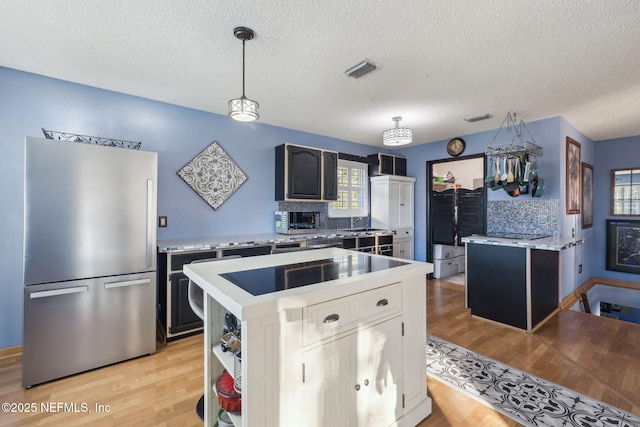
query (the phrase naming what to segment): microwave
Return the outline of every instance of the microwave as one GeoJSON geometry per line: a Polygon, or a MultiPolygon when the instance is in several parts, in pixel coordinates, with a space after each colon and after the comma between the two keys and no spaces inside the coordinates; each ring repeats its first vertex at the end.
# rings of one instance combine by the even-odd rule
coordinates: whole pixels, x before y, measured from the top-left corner
{"type": "Polygon", "coordinates": [[[320,228],[320,212],[305,212],[283,211],[275,211],[275,232],[281,234],[292,234],[311,233],[320,228]]]}

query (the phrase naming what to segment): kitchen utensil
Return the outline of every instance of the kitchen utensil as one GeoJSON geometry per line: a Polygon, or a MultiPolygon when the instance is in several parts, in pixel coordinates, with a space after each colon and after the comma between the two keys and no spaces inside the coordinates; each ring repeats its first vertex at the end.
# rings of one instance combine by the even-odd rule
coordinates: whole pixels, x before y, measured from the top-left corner
{"type": "Polygon", "coordinates": [[[496,158],[496,172],[494,176],[494,180],[496,184],[497,183],[501,180],[500,165],[500,158],[496,158]]]}
{"type": "Polygon", "coordinates": [[[518,183],[514,181],[515,182],[509,182],[504,185],[503,188],[511,197],[517,197],[519,194],[519,187],[518,183]]]}
{"type": "Polygon", "coordinates": [[[514,181],[513,163],[513,159],[509,157],[508,162],[508,170],[507,177],[506,179],[508,183],[513,183],[514,181]]]}
{"type": "Polygon", "coordinates": [[[529,180],[533,180],[538,174],[538,169],[537,162],[532,162],[531,164],[530,171],[529,180]]]}
{"type": "Polygon", "coordinates": [[[530,179],[531,169],[531,162],[527,161],[525,165],[524,172],[522,178],[522,182],[524,183],[528,183],[530,179]]]}
{"type": "Polygon", "coordinates": [[[221,339],[221,348],[223,352],[230,351],[234,353],[241,351],[241,342],[239,338],[233,332],[225,333],[221,339]]]}
{"type": "Polygon", "coordinates": [[[514,197],[518,197],[520,194],[520,190],[518,185],[515,185],[512,189],[508,190],[505,187],[505,190],[509,196],[514,197]]]}
{"type": "Polygon", "coordinates": [[[489,156],[489,160],[487,174],[484,181],[486,183],[490,183],[494,181],[494,167],[495,169],[494,162],[494,158],[489,156]]]}
{"type": "Polygon", "coordinates": [[[540,178],[537,175],[533,180],[532,198],[533,197],[541,197],[544,191],[544,179],[540,178]]]}
{"type": "Polygon", "coordinates": [[[504,187],[505,191],[512,197],[518,197],[520,194],[520,182],[519,184],[520,176],[520,167],[519,158],[515,157],[513,161],[514,162],[513,171],[514,169],[513,177],[513,181],[507,183],[504,187]]]}
{"type": "MultiPolygon", "coordinates": [[[[223,329],[223,333],[232,332],[236,333],[239,329],[238,322],[236,316],[230,313],[226,313],[225,316],[223,329]]],[[[238,335],[240,334],[235,334],[238,335]]]]}
{"type": "Polygon", "coordinates": [[[503,160],[503,168],[502,173],[500,176],[500,180],[503,184],[504,185],[507,181],[508,176],[507,169],[507,160],[506,155],[503,160]]]}

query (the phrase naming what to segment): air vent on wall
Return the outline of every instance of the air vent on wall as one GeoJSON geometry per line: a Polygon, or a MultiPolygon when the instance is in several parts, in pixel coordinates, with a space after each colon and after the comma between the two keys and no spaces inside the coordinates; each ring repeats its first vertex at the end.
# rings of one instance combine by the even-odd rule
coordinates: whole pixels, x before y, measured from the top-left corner
{"type": "Polygon", "coordinates": [[[375,70],[379,66],[370,60],[365,58],[360,62],[344,71],[343,74],[348,77],[356,79],[361,77],[375,70]]]}

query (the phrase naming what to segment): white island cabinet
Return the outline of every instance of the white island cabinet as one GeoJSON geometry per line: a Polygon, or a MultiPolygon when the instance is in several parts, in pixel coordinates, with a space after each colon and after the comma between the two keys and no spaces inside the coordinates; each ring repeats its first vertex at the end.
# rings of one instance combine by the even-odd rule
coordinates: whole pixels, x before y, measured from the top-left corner
{"type": "Polygon", "coordinates": [[[242,414],[231,418],[237,427],[360,426],[414,426],[431,413],[431,400],[427,395],[426,360],[426,275],[434,271],[431,264],[334,248],[330,248],[185,265],[184,273],[205,290],[205,426],[214,425],[219,407],[212,386],[224,368],[234,375],[233,356],[220,350],[224,316],[228,311],[241,319],[242,341],[242,414]]]}

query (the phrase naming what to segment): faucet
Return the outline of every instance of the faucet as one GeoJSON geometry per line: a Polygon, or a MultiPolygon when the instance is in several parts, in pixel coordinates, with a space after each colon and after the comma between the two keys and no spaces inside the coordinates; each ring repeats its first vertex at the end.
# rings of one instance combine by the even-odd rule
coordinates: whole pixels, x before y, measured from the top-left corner
{"type": "Polygon", "coordinates": [[[351,222],[351,229],[355,228],[354,225],[358,222],[363,222],[363,219],[360,217],[352,217],[350,218],[351,222]]]}

